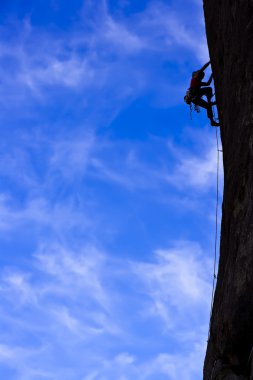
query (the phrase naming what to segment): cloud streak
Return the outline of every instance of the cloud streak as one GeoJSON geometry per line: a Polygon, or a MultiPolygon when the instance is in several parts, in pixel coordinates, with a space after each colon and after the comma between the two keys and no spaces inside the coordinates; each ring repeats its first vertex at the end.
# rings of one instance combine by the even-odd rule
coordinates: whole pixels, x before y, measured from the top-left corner
{"type": "MultiPolygon", "coordinates": [[[[105,107],[104,100],[109,93],[111,102],[118,102],[122,105],[148,91],[158,92],[159,88],[165,80],[164,73],[159,69],[152,70],[151,66],[146,64],[149,58],[156,56],[160,60],[172,62],[180,58],[181,62],[191,55],[200,62],[207,58],[206,43],[202,36],[200,41],[199,32],[203,27],[199,16],[199,26],[194,28],[184,17],[176,4],[166,5],[162,2],[152,2],[140,13],[127,18],[123,16],[117,19],[115,15],[110,14],[109,9],[100,2],[96,7],[88,6],[80,16],[80,21],[72,30],[61,35],[49,29],[47,33],[43,32],[27,18],[16,25],[19,35],[12,39],[13,47],[9,47],[2,41],[0,48],[0,57],[4,62],[7,58],[13,62],[11,67],[6,66],[5,71],[12,70],[11,75],[2,75],[3,80],[2,87],[5,91],[5,96],[0,97],[1,102],[6,106],[25,102],[33,97],[40,103],[50,104],[55,95],[59,97],[61,91],[68,91],[70,96],[74,96],[75,91],[89,104],[96,102],[99,108],[105,107]],[[117,91],[114,90],[117,83],[117,91]]],[[[177,88],[170,79],[166,76],[167,88],[177,88]]],[[[184,80],[177,79],[177,86],[184,86],[184,80]]],[[[198,7],[191,5],[198,13],[198,7]]],[[[110,106],[106,101],[106,107],[110,106]]]]}
{"type": "Polygon", "coordinates": [[[156,262],[139,264],[136,267],[136,271],[149,290],[149,296],[151,300],[150,309],[150,314],[159,316],[164,322],[166,328],[178,330],[179,326],[175,326],[175,322],[173,316],[175,312],[177,316],[176,323],[180,324],[180,330],[188,329],[191,324],[195,326],[199,324],[201,327],[201,320],[207,320],[208,308],[211,291],[209,279],[211,271],[211,263],[205,256],[198,245],[187,242],[181,242],[169,250],[156,250],[156,262]]]}
{"type": "MultiPolygon", "coordinates": [[[[72,365],[79,346],[81,351],[78,355],[84,355],[86,368],[94,368],[95,359],[97,370],[85,370],[81,367],[66,373],[65,378],[71,379],[78,375],[88,379],[109,379],[113,377],[129,379],[134,374],[139,379],[153,379],[162,374],[174,379],[178,374],[185,379],[193,379],[197,371],[197,364],[189,367],[189,371],[185,371],[185,366],[195,357],[203,356],[203,346],[207,317],[206,313],[210,290],[208,279],[209,262],[203,256],[203,252],[197,244],[190,242],[176,243],[174,248],[156,251],[153,263],[147,262],[130,261],[128,265],[122,260],[114,260],[107,254],[99,252],[92,246],[76,253],[58,245],[42,247],[34,258],[35,269],[30,273],[21,272],[11,268],[1,276],[0,285],[1,293],[7,303],[16,304],[10,316],[4,302],[0,308],[5,312],[5,323],[10,327],[12,323],[28,310],[24,324],[18,323],[19,332],[16,337],[23,335],[28,339],[35,334],[40,343],[30,348],[27,354],[20,348],[24,354],[17,355],[16,347],[1,333],[0,338],[5,341],[0,354],[2,362],[11,367],[16,365],[20,378],[36,379],[35,373],[43,373],[47,361],[49,378],[52,372],[46,356],[55,354],[61,341],[61,351],[67,359],[67,364],[72,365]],[[152,360],[140,359],[136,350],[143,338],[142,333],[135,331],[133,321],[139,314],[144,323],[153,326],[153,318],[161,318],[164,324],[159,333],[161,337],[165,334],[165,340],[170,339],[175,342],[184,342],[185,357],[178,354],[170,354],[160,347],[161,353],[152,356],[152,360]],[[113,345],[114,355],[109,356],[98,348],[89,349],[91,342],[100,342],[103,346],[113,345]],[[138,306],[132,305],[130,314],[125,322],[125,302],[130,306],[135,297],[138,301],[138,306]],[[125,287],[130,278],[133,283],[139,283],[138,287],[133,289],[125,287]],[[194,335],[188,335],[190,326],[200,325],[194,335]],[[184,339],[178,336],[179,326],[182,334],[186,333],[184,339]],[[125,300],[120,300],[123,285],[125,300]],[[22,357],[22,364],[18,361],[17,356],[22,357]],[[133,343],[130,338],[134,333],[135,339],[133,343]],[[123,351],[127,343],[129,351],[123,351]],[[29,366],[31,356],[34,364],[29,366]]],[[[63,366],[55,363],[53,372],[60,376],[63,366]]],[[[146,344],[152,338],[146,334],[146,344]]]]}

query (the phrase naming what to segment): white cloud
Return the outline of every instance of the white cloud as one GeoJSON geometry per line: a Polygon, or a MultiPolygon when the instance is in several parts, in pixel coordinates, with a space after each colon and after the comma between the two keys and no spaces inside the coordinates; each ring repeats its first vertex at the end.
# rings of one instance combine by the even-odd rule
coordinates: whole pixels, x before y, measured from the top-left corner
{"type": "MultiPolygon", "coordinates": [[[[110,309],[110,302],[101,282],[100,274],[104,265],[104,255],[99,252],[94,246],[88,246],[80,252],[72,252],[57,244],[51,246],[42,246],[36,254],[36,258],[38,262],[39,267],[49,275],[56,279],[58,283],[56,287],[56,291],[60,290],[62,285],[67,292],[71,294],[75,285],[75,292],[81,291],[83,288],[90,295],[91,299],[95,300],[103,309],[108,310],[110,309]],[[69,291],[67,290],[69,286],[69,291]]],[[[54,286],[49,291],[54,292],[54,286]]]]}
{"type": "MultiPolygon", "coordinates": [[[[154,262],[115,260],[91,246],[81,250],[71,251],[61,245],[42,246],[34,258],[33,264],[36,268],[31,268],[32,274],[18,272],[10,267],[0,281],[0,288],[3,301],[1,309],[5,311],[4,323],[15,328],[16,334],[14,341],[21,335],[29,340],[30,335],[40,337],[35,347],[22,354],[22,363],[17,357],[13,343],[0,349],[0,355],[2,362],[12,366],[16,365],[20,378],[36,379],[39,373],[46,378],[51,376],[51,369],[47,357],[54,355],[60,343],[66,364],[54,363],[53,373],[60,377],[63,370],[66,379],[72,380],[78,376],[83,379],[106,380],[113,378],[130,380],[133,376],[139,380],[151,380],[161,376],[167,376],[174,380],[178,374],[185,380],[194,379],[199,372],[204,350],[203,344],[198,342],[205,342],[210,286],[208,282],[209,262],[198,245],[190,242],[180,242],[173,249],[156,251],[154,262]],[[158,346],[149,358],[140,354],[137,348],[142,345],[145,338],[145,346],[152,345],[153,336],[149,337],[149,332],[136,331],[133,322],[137,318],[152,330],[152,318],[162,318],[166,328],[155,323],[158,336],[171,340],[176,348],[181,343],[181,354],[176,350],[172,353],[163,350],[158,346]],[[83,358],[84,365],[68,372],[68,365],[73,366],[76,358],[83,358]],[[9,319],[5,305],[6,300],[15,306],[9,319]],[[112,346],[112,352],[99,350],[101,346],[107,347],[112,346]],[[132,302],[133,298],[138,301],[136,307],[132,302]],[[122,299],[122,285],[126,291],[122,299]],[[125,288],[128,283],[132,283],[132,288],[125,288]],[[126,309],[131,311],[126,318],[126,309]],[[29,366],[31,358],[33,364],[29,366]]],[[[8,340],[2,331],[0,338],[8,340]]]]}
{"type": "MultiPolygon", "coordinates": [[[[177,161],[176,167],[172,169],[172,173],[167,175],[166,178],[167,181],[176,187],[183,189],[187,187],[194,188],[199,192],[204,191],[216,186],[217,164],[217,148],[212,144],[208,148],[204,147],[204,155],[203,153],[198,156],[194,155],[191,153],[183,151],[179,151],[175,152],[177,157],[178,163],[177,161]]],[[[219,168],[220,174],[220,178],[222,178],[222,160],[220,155],[220,163],[219,168]]]]}
{"type": "Polygon", "coordinates": [[[182,59],[186,55],[187,51],[191,52],[193,59],[197,59],[201,63],[208,59],[208,52],[204,29],[202,5],[198,4],[194,5],[191,1],[192,10],[195,14],[194,23],[189,20],[188,14],[189,10],[187,11],[187,15],[182,11],[183,3],[173,2],[169,5],[168,5],[161,1],[156,2],[151,2],[145,11],[139,15],[138,22],[133,26],[134,30],[137,30],[137,34],[142,36],[144,46],[148,49],[152,49],[167,52],[168,57],[173,61],[178,59],[182,59]]]}
{"type": "Polygon", "coordinates": [[[65,200],[64,204],[60,201],[54,204],[50,200],[43,198],[35,198],[31,197],[27,204],[18,207],[14,203],[12,198],[9,199],[4,196],[3,200],[0,204],[0,214],[2,218],[2,222],[0,224],[0,232],[5,234],[16,229],[20,231],[25,230],[29,227],[31,234],[35,235],[42,233],[44,229],[49,229],[49,232],[54,233],[58,238],[63,237],[66,232],[74,229],[87,232],[92,230],[96,223],[95,219],[90,219],[87,214],[85,215],[84,211],[78,211],[72,201],[65,200]]]}
{"type": "Polygon", "coordinates": [[[13,349],[13,348],[10,347],[6,345],[0,344],[0,360],[13,360],[13,359],[16,355],[16,354],[13,349]]]}
{"type": "Polygon", "coordinates": [[[111,182],[124,187],[125,188],[129,190],[133,190],[134,188],[138,187],[138,183],[140,178],[136,178],[135,173],[132,172],[129,177],[128,173],[128,168],[126,167],[122,167],[120,172],[119,167],[115,168],[111,167],[104,162],[94,157],[91,161],[91,166],[94,171],[92,173],[95,177],[103,179],[106,181],[111,182]]]}
{"type": "Polygon", "coordinates": [[[194,343],[190,349],[190,350],[181,354],[170,354],[166,352],[160,353],[146,361],[138,360],[138,358],[134,358],[128,353],[122,353],[111,359],[99,363],[97,370],[92,372],[83,379],[85,380],[108,380],[116,378],[122,380],[129,380],[133,378],[140,380],[153,380],[163,378],[175,380],[179,377],[184,380],[190,380],[198,378],[201,379],[200,370],[204,357],[205,345],[194,343]]]}
{"type": "Polygon", "coordinates": [[[58,140],[51,144],[52,154],[50,158],[49,167],[50,173],[48,174],[53,176],[55,172],[59,172],[65,180],[70,180],[79,178],[83,178],[86,173],[87,168],[90,162],[93,151],[96,147],[96,140],[93,132],[88,133],[87,130],[83,136],[78,136],[72,137],[67,140],[58,140]]]}
{"type": "Polygon", "coordinates": [[[200,329],[207,322],[208,308],[210,303],[211,291],[210,278],[211,280],[211,263],[199,246],[190,242],[177,243],[175,247],[168,250],[157,250],[155,256],[155,262],[147,263],[137,263],[133,269],[146,286],[147,293],[150,298],[150,315],[158,316],[163,320],[167,329],[176,328],[180,323],[180,329],[189,329],[189,324],[195,321],[194,325],[198,321],[200,329]]]}
{"type": "Polygon", "coordinates": [[[127,353],[122,353],[118,354],[115,358],[115,361],[118,365],[123,366],[124,366],[134,363],[135,359],[135,358],[127,353]]]}
{"type": "Polygon", "coordinates": [[[104,34],[105,38],[108,42],[113,44],[117,48],[122,49],[122,54],[140,53],[144,48],[148,47],[144,45],[144,41],[138,35],[133,33],[124,25],[117,22],[111,17],[107,14],[107,19],[104,28],[104,34]]]}
{"type": "Polygon", "coordinates": [[[191,348],[191,350],[184,355],[182,354],[175,354],[161,353],[148,364],[144,365],[144,374],[142,379],[151,379],[156,378],[157,374],[162,374],[167,378],[171,380],[175,380],[179,378],[186,380],[196,379],[196,378],[200,377],[199,373],[202,366],[204,355],[205,349],[205,345],[195,343],[191,348]]]}
{"type": "MultiPolygon", "coordinates": [[[[115,145],[110,145],[104,146],[102,150],[92,157],[90,162],[91,174],[96,177],[121,186],[131,191],[136,190],[147,190],[152,191],[157,196],[158,189],[168,190],[168,182],[173,187],[183,190],[190,189],[189,198],[193,195],[192,190],[197,194],[205,193],[216,187],[217,163],[217,149],[212,142],[210,136],[205,135],[199,142],[203,148],[199,153],[194,153],[189,149],[185,150],[174,144],[169,143],[167,148],[172,157],[166,157],[154,164],[155,160],[152,165],[147,165],[141,156],[152,142],[152,137],[145,147],[136,146],[135,151],[133,143],[126,152],[127,145],[121,147],[120,142],[115,145]],[[117,161],[113,160],[113,155],[109,153],[116,150],[120,157],[117,161]],[[204,139],[208,140],[208,144],[204,143],[204,139]]],[[[220,153],[219,172],[220,188],[222,188],[223,175],[222,158],[220,153]]],[[[157,147],[163,147],[168,143],[163,140],[160,144],[156,141],[157,147]]],[[[198,137],[194,135],[193,138],[198,137]]]]}
{"type": "MultiPolygon", "coordinates": [[[[90,233],[100,228],[99,213],[94,214],[92,205],[97,202],[92,197],[84,199],[79,193],[87,191],[84,185],[90,179],[102,180],[122,187],[131,192],[149,191],[156,200],[162,200],[168,194],[171,198],[173,187],[183,190],[189,188],[187,203],[198,194],[205,193],[216,186],[217,155],[216,148],[212,143],[206,145],[199,141],[202,146],[202,152],[198,155],[187,150],[183,150],[174,144],[168,144],[168,152],[171,157],[157,155],[151,166],[145,162],[145,153],[155,144],[156,150],[166,148],[167,140],[157,141],[151,138],[146,144],[130,143],[122,141],[110,142],[106,139],[95,137],[93,133],[86,133],[80,136],[79,132],[65,141],[58,139],[48,144],[43,141],[32,139],[32,145],[23,146],[26,151],[33,149],[35,156],[27,155],[18,154],[15,158],[15,148],[12,153],[12,166],[16,171],[5,169],[10,167],[6,151],[8,147],[3,147],[0,171],[5,176],[22,188],[27,193],[26,202],[18,203],[8,194],[3,192],[0,197],[1,231],[8,231],[32,224],[32,228],[38,228],[42,230],[48,227],[53,232],[60,236],[75,228],[90,233]],[[41,161],[41,154],[46,149],[43,166],[43,175],[37,173],[34,158],[41,161]],[[68,190],[69,186],[75,187],[76,191],[63,199],[60,194],[68,190]]],[[[222,189],[222,160],[220,155],[220,184],[222,189]]],[[[206,139],[210,142],[210,136],[206,139]]],[[[192,139],[198,138],[194,135],[192,139]]]]}
{"type": "Polygon", "coordinates": [[[181,181],[195,187],[206,187],[213,186],[216,173],[217,169],[217,153],[216,148],[214,148],[207,152],[206,156],[199,158],[193,157],[189,157],[182,160],[178,167],[178,173],[179,177],[177,183],[181,181]]]}
{"type": "Polygon", "coordinates": [[[60,307],[62,308],[56,309],[54,310],[54,314],[55,314],[58,320],[61,324],[72,332],[77,334],[81,334],[81,326],[79,322],[76,318],[72,316],[70,311],[69,309],[65,307],[60,307]]]}
{"type": "Polygon", "coordinates": [[[5,293],[5,292],[11,296],[17,298],[19,303],[23,304],[27,304],[27,303],[36,305],[38,300],[38,296],[31,285],[29,277],[23,273],[14,271],[6,274],[3,279],[3,283],[4,285],[1,290],[5,293]]]}

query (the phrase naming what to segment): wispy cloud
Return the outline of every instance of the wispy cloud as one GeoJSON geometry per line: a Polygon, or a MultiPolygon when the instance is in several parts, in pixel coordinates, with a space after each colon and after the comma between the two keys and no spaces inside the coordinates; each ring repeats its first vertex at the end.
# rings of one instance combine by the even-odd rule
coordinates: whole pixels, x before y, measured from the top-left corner
{"type": "MultiPolygon", "coordinates": [[[[182,192],[188,188],[187,197],[177,199],[186,211],[191,203],[196,204],[196,196],[201,196],[210,192],[216,185],[217,156],[216,147],[212,144],[202,145],[202,152],[194,152],[171,143],[164,139],[160,140],[152,137],[144,144],[139,142],[131,143],[122,140],[112,141],[97,136],[93,133],[82,133],[78,132],[66,140],[59,138],[54,141],[36,138],[23,144],[25,153],[16,155],[16,147],[9,148],[2,146],[0,172],[7,180],[7,187],[2,186],[0,201],[0,209],[1,217],[0,228],[2,232],[25,229],[29,226],[32,231],[40,234],[47,231],[63,238],[66,233],[76,230],[82,232],[83,236],[94,236],[102,228],[105,233],[107,229],[101,224],[105,217],[102,203],[93,193],[94,186],[92,182],[100,186],[107,183],[114,186],[118,191],[123,190],[131,194],[148,194],[156,202],[163,202],[170,198],[176,200],[178,188],[182,192]],[[27,195],[19,200],[10,190],[9,183],[13,186],[17,186],[27,195]],[[152,163],[145,161],[146,154],[151,150],[155,152],[152,163]],[[43,162],[38,172],[37,163],[43,158],[43,162]],[[9,159],[10,154],[12,166],[15,170],[10,170],[9,159]],[[164,151],[163,155],[159,154],[160,149],[164,151]]],[[[222,180],[222,170],[220,162],[220,179],[222,180]]]]}
{"type": "Polygon", "coordinates": [[[36,255],[39,265],[47,274],[56,278],[59,283],[59,288],[55,288],[60,290],[61,284],[62,284],[66,290],[69,284],[70,288],[74,285],[76,292],[79,287],[86,289],[88,295],[88,292],[99,305],[105,309],[109,308],[109,301],[103,289],[99,274],[102,269],[104,258],[94,247],[87,247],[83,253],[76,254],[64,249],[63,247],[56,245],[57,246],[42,247],[36,255]]]}
{"type": "MultiPolygon", "coordinates": [[[[217,162],[217,150],[210,138],[205,135],[203,139],[208,138],[210,145],[202,145],[202,151],[194,153],[192,150],[180,147],[173,143],[168,143],[167,150],[167,154],[161,161],[158,153],[157,158],[157,162],[153,161],[152,166],[147,164],[142,157],[145,153],[145,148],[147,149],[149,144],[155,144],[161,148],[165,148],[167,144],[166,139],[160,142],[156,141],[151,138],[144,148],[137,145],[135,151],[133,143],[127,152],[120,148],[119,156],[121,153],[121,160],[117,162],[110,159],[110,153],[106,155],[107,160],[104,160],[104,154],[98,155],[91,160],[92,175],[122,186],[131,190],[137,189],[150,190],[154,191],[163,188],[164,190],[169,183],[172,188],[184,189],[186,188],[193,189],[198,193],[207,192],[216,186],[217,162]],[[122,151],[125,152],[122,156],[122,151]]],[[[104,146],[104,153],[109,150],[119,150],[119,142],[114,146],[110,145],[104,146]]],[[[220,154],[220,178],[222,181],[222,157],[220,154]]]]}
{"type": "MultiPolygon", "coordinates": [[[[25,102],[33,97],[40,103],[52,104],[52,99],[56,94],[60,98],[59,94],[65,89],[71,97],[76,91],[86,104],[96,103],[100,109],[105,107],[106,97],[110,93],[110,103],[114,102],[116,107],[125,102],[135,98],[146,92],[158,92],[165,80],[169,90],[172,86],[176,91],[178,86],[183,88],[185,80],[178,77],[174,85],[175,73],[171,73],[172,80],[160,69],[153,70],[151,66],[146,64],[150,56],[157,54],[157,58],[165,63],[169,61],[173,62],[187,58],[187,51],[199,61],[207,58],[206,42],[199,32],[203,27],[200,16],[198,26],[189,23],[175,3],[168,5],[161,1],[150,3],[141,13],[128,17],[117,17],[109,12],[108,7],[101,1],[95,6],[86,6],[86,11],[80,14],[80,20],[70,32],[54,33],[52,29],[45,33],[32,24],[28,17],[17,25],[18,35],[16,39],[12,38],[13,47],[8,47],[3,41],[0,47],[0,56],[3,61],[7,58],[13,61],[11,67],[4,67],[5,72],[11,70],[11,75],[2,75],[5,92],[0,98],[1,102],[7,106],[11,104],[17,106],[20,101],[25,102]],[[117,83],[117,92],[114,88],[117,83]]],[[[192,5],[197,13],[200,7],[192,5]]],[[[168,95],[168,104],[171,99],[168,95]]]]}
{"type": "Polygon", "coordinates": [[[66,181],[84,177],[93,155],[93,149],[96,149],[97,142],[93,132],[86,131],[80,136],[77,135],[66,140],[60,140],[50,143],[51,150],[52,154],[49,159],[49,176],[55,175],[58,172],[60,172],[61,176],[66,181]]]}
{"type": "Polygon", "coordinates": [[[175,325],[180,324],[180,329],[189,328],[189,323],[195,321],[194,326],[197,320],[201,329],[201,320],[206,320],[211,291],[210,284],[211,264],[199,246],[190,242],[180,242],[174,247],[168,250],[156,250],[156,261],[152,263],[138,263],[135,267],[136,272],[146,285],[149,290],[148,294],[151,300],[150,307],[150,314],[160,317],[164,321],[166,329],[178,329],[175,325]]]}
{"type": "Polygon", "coordinates": [[[183,152],[182,153],[178,163],[177,163],[173,174],[169,174],[167,177],[168,182],[169,182],[180,188],[190,187],[195,188],[199,191],[202,189],[208,189],[215,186],[215,180],[217,169],[217,148],[212,146],[209,150],[205,152],[204,156],[199,157],[183,152]]]}
{"type": "MultiPolygon", "coordinates": [[[[22,354],[22,365],[18,359],[12,342],[2,333],[0,337],[5,342],[2,348],[1,360],[9,366],[16,366],[20,377],[35,379],[37,373],[43,373],[48,354],[54,355],[61,343],[61,352],[66,357],[68,365],[73,366],[74,356],[85,356],[84,362],[86,368],[79,367],[66,374],[65,379],[71,379],[78,375],[86,379],[103,379],[117,378],[128,379],[135,374],[139,380],[154,379],[161,375],[166,375],[173,379],[180,374],[183,379],[193,379],[198,372],[201,358],[203,356],[210,288],[208,280],[209,261],[204,257],[203,252],[197,244],[189,242],[176,243],[174,248],[156,251],[153,262],[117,260],[91,246],[75,252],[59,245],[43,246],[36,254],[33,263],[34,267],[30,274],[10,268],[1,276],[0,289],[4,302],[0,308],[6,313],[4,323],[13,328],[16,320],[18,331],[14,341],[21,335],[26,337],[31,344],[30,337],[36,335],[37,345],[29,347],[29,352],[22,354]],[[133,322],[137,316],[146,324],[153,326],[153,318],[161,318],[164,323],[157,333],[162,338],[171,340],[175,346],[181,344],[185,354],[168,353],[161,342],[160,353],[153,354],[151,359],[140,358],[136,347],[142,345],[143,333],[135,330],[133,322]],[[110,344],[114,354],[104,353],[98,348],[110,344]],[[131,310],[126,324],[125,315],[127,302],[131,310]],[[14,306],[11,315],[7,311],[5,302],[14,306]],[[139,285],[133,287],[125,286],[129,281],[139,285]],[[195,362],[189,366],[189,370],[185,372],[185,364],[195,362]],[[25,324],[18,321],[22,314],[25,324]],[[179,326],[184,339],[177,332],[179,326]],[[124,300],[120,300],[124,287],[124,300]],[[33,364],[29,365],[31,357],[33,357],[33,364]],[[195,334],[188,333],[195,328],[195,334]]],[[[55,363],[53,372],[60,375],[63,367],[55,363]]],[[[146,345],[149,340],[152,348],[152,336],[146,333],[145,339],[146,345]]],[[[51,376],[51,367],[48,362],[48,372],[47,376],[51,376]]]]}

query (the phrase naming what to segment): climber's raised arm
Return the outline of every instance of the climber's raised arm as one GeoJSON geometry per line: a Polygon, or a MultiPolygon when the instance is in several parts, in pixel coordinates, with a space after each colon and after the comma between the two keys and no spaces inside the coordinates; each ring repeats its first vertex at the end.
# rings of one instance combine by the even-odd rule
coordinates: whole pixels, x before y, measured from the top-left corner
{"type": "Polygon", "coordinates": [[[206,82],[201,82],[201,86],[210,86],[211,83],[213,78],[213,74],[210,75],[212,76],[210,76],[208,81],[206,82]]]}
{"type": "Polygon", "coordinates": [[[203,71],[209,66],[211,62],[209,61],[200,69],[199,70],[199,71],[203,71]]]}

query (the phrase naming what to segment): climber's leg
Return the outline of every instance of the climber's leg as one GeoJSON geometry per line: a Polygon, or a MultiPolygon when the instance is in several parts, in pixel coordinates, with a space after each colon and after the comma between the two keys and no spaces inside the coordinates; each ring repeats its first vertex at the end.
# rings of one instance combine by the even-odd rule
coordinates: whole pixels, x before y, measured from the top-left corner
{"type": "Polygon", "coordinates": [[[208,102],[207,103],[204,99],[200,98],[197,98],[195,103],[194,101],[194,105],[195,104],[205,109],[206,109],[208,118],[213,118],[212,110],[208,102]]]}
{"type": "Polygon", "coordinates": [[[211,99],[213,95],[212,91],[212,87],[201,87],[198,91],[198,93],[200,97],[205,96],[206,96],[207,100],[209,101],[207,102],[211,102],[211,99]]]}
{"type": "Polygon", "coordinates": [[[197,98],[193,103],[207,110],[207,116],[210,120],[212,126],[219,126],[219,123],[215,122],[214,119],[212,109],[211,103],[206,102],[206,101],[201,98],[197,98]]]}

